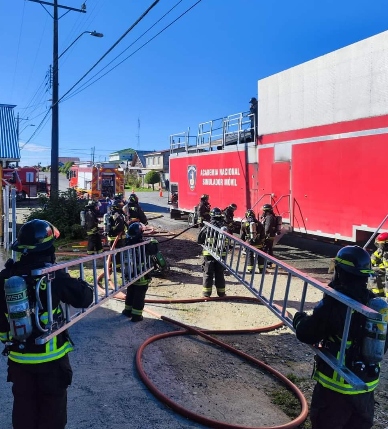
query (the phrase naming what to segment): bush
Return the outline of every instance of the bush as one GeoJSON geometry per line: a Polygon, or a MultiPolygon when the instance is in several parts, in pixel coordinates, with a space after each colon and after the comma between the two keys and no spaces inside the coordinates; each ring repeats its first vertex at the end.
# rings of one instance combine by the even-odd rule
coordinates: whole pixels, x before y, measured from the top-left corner
{"type": "Polygon", "coordinates": [[[154,191],[154,184],[159,183],[161,179],[160,176],[159,172],[152,170],[146,174],[144,179],[146,184],[151,184],[154,191]]]}
{"type": "Polygon", "coordinates": [[[48,198],[43,196],[40,196],[41,208],[33,209],[27,219],[27,221],[34,219],[39,219],[49,221],[59,229],[62,238],[84,238],[84,233],[80,236],[82,228],[80,225],[80,212],[84,209],[86,204],[85,200],[78,200],[75,189],[69,189],[64,192],[59,192],[57,197],[48,198]]]}

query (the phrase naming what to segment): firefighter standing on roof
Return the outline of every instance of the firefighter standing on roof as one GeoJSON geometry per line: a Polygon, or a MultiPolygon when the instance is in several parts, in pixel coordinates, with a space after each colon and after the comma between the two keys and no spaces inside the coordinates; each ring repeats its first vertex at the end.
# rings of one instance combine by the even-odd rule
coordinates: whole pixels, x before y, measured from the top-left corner
{"type": "Polygon", "coordinates": [[[388,279],[388,233],[385,232],[380,234],[376,237],[375,244],[377,248],[375,252],[371,256],[371,260],[372,268],[376,274],[376,281],[375,285],[372,289],[372,292],[376,294],[377,296],[388,297],[388,283],[386,286],[385,283],[388,279]]]}
{"type": "MultiPolygon", "coordinates": [[[[0,339],[6,346],[3,354],[8,355],[8,381],[13,383],[12,391],[14,398],[12,417],[13,429],[64,429],[67,422],[67,389],[72,380],[72,370],[68,355],[73,348],[67,331],[61,332],[44,345],[35,345],[35,339],[43,334],[36,325],[34,315],[29,312],[35,305],[36,297],[35,288],[40,278],[33,278],[30,271],[55,264],[55,254],[54,241],[59,235],[59,231],[47,221],[34,219],[24,224],[20,230],[17,239],[11,246],[12,250],[22,253],[19,261],[8,260],[0,274],[0,339]],[[23,338],[19,337],[12,316],[11,304],[6,302],[10,292],[10,284],[14,284],[15,280],[27,285],[27,291],[17,293],[27,298],[24,317],[23,338]]],[[[93,288],[82,280],[72,278],[63,270],[55,272],[55,278],[51,281],[52,310],[54,324],[63,322],[64,316],[60,302],[64,302],[76,308],[86,308],[93,302],[93,288]]],[[[39,311],[40,325],[45,329],[48,319],[48,307],[45,283],[42,282],[38,292],[42,307],[39,311]]],[[[22,311],[19,303],[17,317],[20,321],[22,311]]]]}
{"type": "MultiPolygon", "coordinates": [[[[224,267],[204,248],[202,253],[204,258],[203,265],[203,286],[202,293],[204,297],[210,297],[212,292],[213,283],[214,281],[218,297],[225,297],[225,286],[224,267]]],[[[222,213],[219,208],[215,208],[210,211],[211,220],[211,224],[219,228],[226,228],[222,213]]],[[[207,232],[207,228],[205,225],[201,230],[198,236],[197,244],[205,244],[207,232]]],[[[220,256],[225,258],[228,247],[228,241],[224,240],[224,248],[220,249],[220,256]]],[[[215,237],[208,238],[209,242],[207,244],[212,246],[214,240],[217,240],[217,233],[215,237]]]]}
{"type": "Polygon", "coordinates": [[[139,203],[139,202],[138,198],[136,194],[133,193],[129,195],[128,203],[124,206],[123,211],[126,217],[127,223],[130,224],[134,222],[140,222],[145,225],[149,224],[148,223],[148,220],[146,216],[139,203]]]}
{"type": "Polygon", "coordinates": [[[264,227],[265,239],[265,248],[267,253],[271,256],[273,256],[273,251],[274,239],[276,235],[276,231],[277,223],[276,216],[274,215],[273,208],[271,204],[264,204],[262,208],[263,212],[260,220],[264,227]]]}
{"type": "MultiPolygon", "coordinates": [[[[254,211],[250,208],[245,215],[246,220],[242,223],[240,235],[241,239],[257,249],[262,249],[264,245],[265,236],[264,229],[263,225],[256,219],[254,211]]],[[[247,263],[247,272],[250,273],[254,271],[254,252],[248,250],[247,253],[248,262],[247,263]]],[[[264,258],[258,255],[257,258],[257,263],[260,274],[263,272],[264,264],[264,258]]]]}
{"type": "MultiPolygon", "coordinates": [[[[151,277],[148,273],[127,287],[127,292],[125,302],[125,307],[121,314],[131,319],[132,322],[138,322],[143,320],[143,313],[145,298],[149,283],[151,282],[151,277]]],[[[133,222],[128,229],[126,239],[126,245],[129,246],[143,242],[143,234],[142,225],[138,222],[133,222]]],[[[141,251],[139,255],[136,251],[136,263],[139,267],[144,263],[138,258],[142,258],[143,254],[141,251]]]]}
{"type": "Polygon", "coordinates": [[[200,199],[200,202],[198,206],[198,224],[201,228],[203,226],[203,222],[206,221],[206,222],[210,222],[211,218],[210,214],[211,206],[209,202],[209,195],[205,194],[203,194],[200,199]]]}
{"type": "Polygon", "coordinates": [[[234,232],[234,213],[237,208],[237,204],[232,203],[224,209],[223,212],[224,217],[228,232],[228,233],[233,234],[234,232]]]}
{"type": "MultiPolygon", "coordinates": [[[[358,376],[367,386],[367,390],[358,389],[349,384],[341,377],[320,357],[316,355],[313,377],[317,382],[313,393],[310,412],[310,417],[313,429],[369,429],[373,426],[374,408],[374,389],[378,386],[380,370],[380,362],[388,347],[385,336],[367,331],[368,327],[365,316],[354,311],[351,321],[345,354],[345,364],[347,368],[358,376]]],[[[294,317],[293,323],[298,340],[308,344],[319,344],[333,355],[338,357],[348,308],[345,304],[328,295],[325,295],[314,309],[311,316],[303,312],[297,312],[294,317]]],[[[387,303],[382,298],[375,298],[374,294],[367,289],[368,276],[372,273],[369,254],[363,249],[357,246],[346,246],[339,251],[335,259],[335,271],[331,282],[329,286],[338,291],[363,304],[377,309],[376,303],[381,307],[383,318],[386,322],[387,303]]]]}
{"type": "Polygon", "coordinates": [[[99,225],[98,210],[98,203],[94,201],[90,200],[85,209],[85,224],[88,241],[87,254],[93,254],[102,252],[102,243],[98,225],[99,225]]]}

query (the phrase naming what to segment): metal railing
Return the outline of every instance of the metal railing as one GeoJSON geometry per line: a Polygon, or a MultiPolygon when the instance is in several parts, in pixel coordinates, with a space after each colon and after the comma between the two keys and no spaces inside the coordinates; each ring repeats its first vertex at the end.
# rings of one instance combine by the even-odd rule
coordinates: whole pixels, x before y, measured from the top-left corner
{"type": "Polygon", "coordinates": [[[351,385],[358,389],[367,390],[367,385],[345,366],[345,353],[351,319],[353,311],[357,311],[367,317],[376,320],[382,320],[382,316],[377,312],[366,306],[333,289],[317,280],[253,247],[238,238],[227,233],[206,222],[207,227],[205,244],[202,246],[217,260],[241,283],[285,324],[294,332],[289,310],[304,311],[309,307],[306,303],[316,304],[322,297],[321,293],[328,295],[342,303],[347,307],[346,316],[338,359],[327,351],[315,346],[310,346],[323,360],[351,385]],[[249,252],[253,252],[254,262],[256,268],[258,256],[264,258],[264,269],[262,274],[252,273],[247,273],[247,266],[248,258],[243,255],[249,252]],[[226,241],[230,250],[226,256],[222,256],[222,251],[225,247],[226,241]],[[270,262],[274,269],[272,273],[267,273],[267,266],[270,262]]]}
{"type": "Polygon", "coordinates": [[[42,326],[39,319],[39,297],[37,297],[35,311],[35,320],[37,327],[42,333],[35,341],[36,344],[44,344],[103,304],[109,299],[135,282],[153,269],[153,264],[150,257],[146,253],[145,248],[147,241],[131,246],[127,246],[116,250],[112,250],[96,255],[87,256],[79,259],[57,264],[46,268],[32,270],[31,275],[35,277],[40,277],[36,289],[39,290],[39,284],[45,282],[47,286],[47,303],[48,323],[42,326]],[[90,265],[92,280],[87,282],[93,286],[93,302],[88,308],[75,310],[71,305],[64,304],[65,310],[64,309],[65,316],[64,321],[59,324],[54,321],[52,298],[52,282],[55,277],[55,273],[60,270],[64,270],[67,272],[74,269],[79,274],[76,276],[71,272],[71,277],[78,277],[85,280],[85,271],[90,265]],[[115,255],[119,255],[121,268],[121,272],[117,273],[117,267],[115,255]],[[97,266],[99,261],[102,266],[99,271],[97,266]]]}

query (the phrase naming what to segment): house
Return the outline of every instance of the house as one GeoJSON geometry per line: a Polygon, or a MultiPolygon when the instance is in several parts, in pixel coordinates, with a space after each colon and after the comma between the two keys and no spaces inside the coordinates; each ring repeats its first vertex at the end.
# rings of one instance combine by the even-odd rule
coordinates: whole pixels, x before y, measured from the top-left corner
{"type": "Polygon", "coordinates": [[[20,152],[17,131],[17,124],[15,118],[13,109],[17,106],[14,105],[0,104],[0,160],[5,168],[10,163],[16,163],[20,161],[20,152]]]}
{"type": "Polygon", "coordinates": [[[168,149],[149,153],[145,155],[146,161],[146,168],[147,172],[151,170],[154,170],[160,173],[161,179],[162,184],[165,186],[166,179],[169,179],[169,162],[170,150],[168,149]]]}

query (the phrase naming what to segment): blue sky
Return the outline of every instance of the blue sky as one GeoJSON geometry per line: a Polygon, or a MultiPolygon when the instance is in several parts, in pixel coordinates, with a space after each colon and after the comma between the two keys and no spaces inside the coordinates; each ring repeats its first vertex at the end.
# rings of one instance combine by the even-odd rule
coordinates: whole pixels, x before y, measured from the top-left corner
{"type": "MultiPolygon", "coordinates": [[[[257,80],[386,30],[388,26],[386,1],[332,0],[283,0],[273,1],[251,0],[203,0],[168,29],[101,79],[85,89],[81,85],[116,57],[180,0],[161,0],[158,4],[87,77],[59,106],[60,128],[59,156],[79,156],[83,161],[90,160],[93,147],[96,161],[105,160],[110,152],[130,147],[145,150],[168,149],[169,135],[190,129],[195,135],[199,123],[249,109],[249,98],[257,95],[257,80]]],[[[52,59],[52,19],[40,4],[23,0],[0,0],[0,103],[16,105],[15,114],[19,113],[21,118],[30,118],[20,122],[22,165],[50,165],[51,115],[47,116],[48,122],[38,129],[40,123],[49,109],[51,95],[46,76],[52,59]]],[[[59,20],[59,53],[63,52],[82,32],[95,30],[104,34],[102,39],[84,34],[59,61],[60,98],[74,85],[127,30],[153,1],[149,0],[86,0],[87,13],[69,12],[59,20]]],[[[107,68],[104,72],[121,61],[190,7],[198,0],[182,0],[172,12],[107,68]]],[[[60,4],[80,9],[83,0],[60,0],[60,4]]]]}

